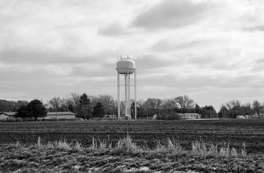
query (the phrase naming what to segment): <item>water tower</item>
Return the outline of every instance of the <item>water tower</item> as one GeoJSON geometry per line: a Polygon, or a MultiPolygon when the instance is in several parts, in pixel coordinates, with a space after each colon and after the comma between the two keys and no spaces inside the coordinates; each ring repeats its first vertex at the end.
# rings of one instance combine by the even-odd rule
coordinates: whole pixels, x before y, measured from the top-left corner
{"type": "Polygon", "coordinates": [[[131,117],[131,111],[130,94],[130,85],[131,87],[130,79],[130,75],[134,73],[134,98],[135,102],[134,104],[135,112],[134,110],[135,115],[134,115],[136,120],[137,116],[136,103],[136,71],[135,62],[132,60],[127,56],[127,58],[120,58],[116,64],[117,76],[117,90],[118,96],[117,94],[118,104],[118,119],[120,119],[120,86],[124,86],[125,88],[125,114],[126,118],[130,119],[131,117]],[[125,83],[124,85],[120,85],[120,75],[124,75],[125,79],[125,83]]]}

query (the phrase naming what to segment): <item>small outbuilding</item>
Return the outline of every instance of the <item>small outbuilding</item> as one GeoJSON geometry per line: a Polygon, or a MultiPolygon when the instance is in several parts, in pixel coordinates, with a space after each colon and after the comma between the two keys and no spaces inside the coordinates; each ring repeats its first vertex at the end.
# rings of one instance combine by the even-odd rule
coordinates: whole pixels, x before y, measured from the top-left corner
{"type": "Polygon", "coordinates": [[[183,113],[179,114],[181,120],[182,119],[190,120],[195,119],[201,119],[201,114],[195,113],[186,113],[182,114],[183,113]]]}
{"type": "Polygon", "coordinates": [[[5,120],[9,119],[9,116],[7,115],[3,112],[1,112],[0,115],[0,120],[5,120]]]}
{"type": "Polygon", "coordinates": [[[61,120],[59,119],[64,120],[72,120],[76,118],[76,114],[71,112],[48,112],[46,117],[43,119],[54,119],[61,120]]]}
{"type": "Polygon", "coordinates": [[[235,117],[237,118],[235,119],[246,119],[244,115],[239,115],[235,117]]]}
{"type": "Polygon", "coordinates": [[[0,120],[14,119],[15,117],[16,112],[0,112],[0,120]]]}

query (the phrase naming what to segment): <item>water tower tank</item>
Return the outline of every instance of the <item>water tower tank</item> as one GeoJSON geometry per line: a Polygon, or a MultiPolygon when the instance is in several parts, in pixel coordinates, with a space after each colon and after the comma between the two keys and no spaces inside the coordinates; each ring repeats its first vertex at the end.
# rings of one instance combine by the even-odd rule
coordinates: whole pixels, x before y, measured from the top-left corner
{"type": "Polygon", "coordinates": [[[122,59],[118,61],[116,65],[116,70],[117,70],[119,74],[133,74],[131,73],[135,72],[136,67],[135,66],[135,62],[133,60],[129,59],[122,59]]]}

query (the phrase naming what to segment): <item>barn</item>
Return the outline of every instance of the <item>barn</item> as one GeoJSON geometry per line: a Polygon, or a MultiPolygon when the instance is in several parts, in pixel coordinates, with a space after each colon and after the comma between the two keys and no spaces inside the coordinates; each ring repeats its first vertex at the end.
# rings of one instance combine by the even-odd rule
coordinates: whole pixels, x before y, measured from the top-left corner
{"type": "Polygon", "coordinates": [[[44,118],[47,119],[59,119],[57,120],[61,119],[66,120],[71,120],[76,118],[76,114],[71,112],[48,112],[46,117],[44,118]]]}
{"type": "Polygon", "coordinates": [[[14,117],[16,113],[17,112],[0,112],[0,120],[5,120],[14,118],[14,117]]]}
{"type": "Polygon", "coordinates": [[[9,116],[3,112],[1,112],[0,115],[0,120],[5,120],[9,119],[9,116]]]}
{"type": "Polygon", "coordinates": [[[183,114],[179,114],[180,118],[183,119],[189,120],[196,119],[201,119],[201,114],[195,113],[185,113],[183,114]]]}

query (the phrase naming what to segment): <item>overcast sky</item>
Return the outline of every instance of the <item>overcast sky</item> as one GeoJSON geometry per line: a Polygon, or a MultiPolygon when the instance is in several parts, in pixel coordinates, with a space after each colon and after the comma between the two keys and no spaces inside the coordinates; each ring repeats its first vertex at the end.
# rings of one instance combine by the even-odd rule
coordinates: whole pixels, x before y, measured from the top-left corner
{"type": "Polygon", "coordinates": [[[0,99],[15,100],[31,100],[35,98],[46,100],[50,99],[54,96],[66,97],[73,93],[92,95],[107,94],[117,97],[116,85],[117,81],[115,66],[119,55],[129,55],[136,63],[137,71],[138,99],[157,98],[171,98],[186,94],[201,106],[212,104],[217,110],[223,104],[233,99],[237,99],[244,103],[255,100],[264,101],[264,1],[258,0],[128,0],[0,0],[0,99]]]}

